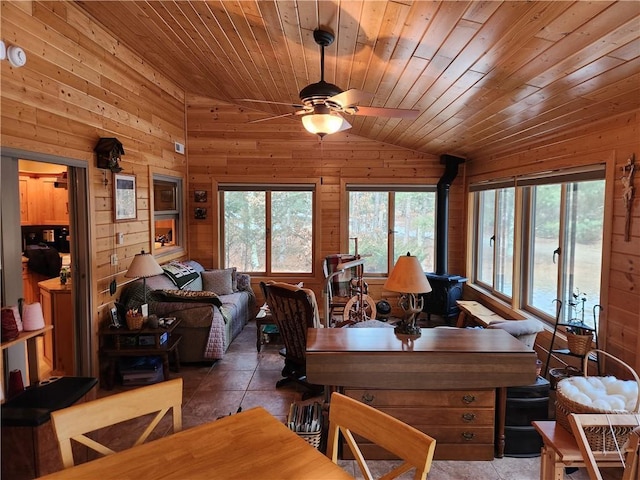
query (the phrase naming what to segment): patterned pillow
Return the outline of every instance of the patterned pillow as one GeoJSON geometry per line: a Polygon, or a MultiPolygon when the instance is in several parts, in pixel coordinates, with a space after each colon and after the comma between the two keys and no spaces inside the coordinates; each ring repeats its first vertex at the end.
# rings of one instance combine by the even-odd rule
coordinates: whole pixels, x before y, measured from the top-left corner
{"type": "Polygon", "coordinates": [[[157,290],[153,292],[166,301],[198,302],[201,303],[211,303],[219,307],[223,304],[216,293],[209,291],[176,290],[157,290]]]}
{"type": "Polygon", "coordinates": [[[214,292],[220,295],[226,295],[234,293],[233,284],[233,268],[227,268],[229,269],[210,270],[202,272],[203,286],[203,290],[214,292]]]}
{"type": "Polygon", "coordinates": [[[188,265],[178,262],[173,262],[162,266],[165,275],[170,278],[173,283],[180,289],[182,289],[194,281],[199,277],[199,273],[195,269],[188,265]]]}

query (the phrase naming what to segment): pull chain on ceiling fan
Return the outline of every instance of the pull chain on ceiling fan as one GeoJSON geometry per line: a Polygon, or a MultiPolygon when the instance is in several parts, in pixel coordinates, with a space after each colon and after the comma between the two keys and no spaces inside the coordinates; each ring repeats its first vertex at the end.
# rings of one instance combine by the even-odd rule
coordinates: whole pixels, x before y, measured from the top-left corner
{"type": "Polygon", "coordinates": [[[376,107],[364,107],[359,105],[360,102],[371,99],[374,95],[355,89],[351,89],[344,91],[339,87],[324,80],[324,68],[325,48],[333,43],[335,38],[333,33],[317,28],[314,32],[314,40],[321,48],[321,78],[319,82],[308,85],[300,91],[299,96],[302,103],[298,104],[252,99],[238,99],[242,101],[286,105],[298,110],[293,112],[261,119],[250,122],[255,123],[295,115],[301,115],[303,125],[306,130],[321,137],[351,128],[351,124],[344,118],[342,114],[355,115],[365,115],[414,119],[420,114],[419,110],[376,107]]]}

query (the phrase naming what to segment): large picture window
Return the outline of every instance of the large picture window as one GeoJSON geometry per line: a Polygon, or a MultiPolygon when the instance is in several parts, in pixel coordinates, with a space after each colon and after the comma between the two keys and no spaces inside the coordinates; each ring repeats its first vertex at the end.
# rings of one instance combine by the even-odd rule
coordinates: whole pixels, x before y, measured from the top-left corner
{"type": "Polygon", "coordinates": [[[425,272],[434,271],[435,241],[435,186],[397,186],[347,185],[348,197],[348,214],[349,228],[348,235],[350,239],[358,238],[358,253],[367,255],[365,262],[365,271],[367,275],[388,275],[398,257],[409,253],[419,259],[425,272]]]}
{"type": "Polygon", "coordinates": [[[236,266],[240,271],[265,274],[312,273],[314,263],[313,240],[314,210],[314,185],[220,185],[220,194],[223,213],[223,255],[225,267],[236,266]]]}
{"type": "Polygon", "coordinates": [[[599,304],[604,216],[604,168],[599,166],[571,171],[549,172],[538,175],[518,178],[481,185],[471,185],[475,229],[473,233],[473,283],[502,298],[514,301],[513,308],[522,308],[551,322],[555,320],[558,310],[558,300],[562,301],[561,322],[578,317],[593,325],[597,312],[595,306],[599,304]],[[516,249],[522,252],[522,265],[514,265],[514,253],[516,249]],[[516,236],[517,225],[521,225],[522,235],[516,236]],[[586,298],[585,302],[576,302],[576,298],[586,298]],[[515,202],[519,193],[523,201],[515,202]]]}

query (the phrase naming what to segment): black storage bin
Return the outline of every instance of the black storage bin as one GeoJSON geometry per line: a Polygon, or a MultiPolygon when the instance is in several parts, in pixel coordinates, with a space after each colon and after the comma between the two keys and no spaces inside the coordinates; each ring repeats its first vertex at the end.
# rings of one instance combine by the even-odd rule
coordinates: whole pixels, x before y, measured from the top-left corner
{"type": "Polygon", "coordinates": [[[549,397],[550,383],[548,380],[540,376],[538,376],[535,383],[527,386],[509,387],[507,389],[507,398],[544,398],[549,397]]]}
{"type": "Polygon", "coordinates": [[[548,419],[548,408],[550,384],[548,380],[539,376],[535,383],[527,386],[511,387],[507,388],[505,427],[505,456],[516,457],[532,457],[540,455],[542,440],[540,436],[531,425],[532,421],[548,419]]]}
{"type": "Polygon", "coordinates": [[[514,457],[534,457],[540,455],[543,444],[542,438],[532,426],[505,426],[505,448],[504,452],[505,456],[514,457]]]}
{"type": "Polygon", "coordinates": [[[507,398],[505,425],[514,426],[530,426],[532,421],[539,420],[548,420],[548,397],[543,398],[507,398]]]}

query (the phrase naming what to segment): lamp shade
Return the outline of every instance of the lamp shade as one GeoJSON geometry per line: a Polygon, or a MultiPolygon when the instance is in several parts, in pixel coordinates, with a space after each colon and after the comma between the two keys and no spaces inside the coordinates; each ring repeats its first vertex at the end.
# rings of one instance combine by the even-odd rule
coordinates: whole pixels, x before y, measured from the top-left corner
{"type": "Polygon", "coordinates": [[[313,113],[302,116],[302,122],[304,127],[308,132],[322,136],[335,133],[341,130],[343,125],[344,119],[338,115],[333,115],[329,113],[313,113]]]}
{"type": "Polygon", "coordinates": [[[427,293],[432,291],[431,287],[421,266],[417,258],[407,253],[407,255],[399,257],[390,275],[385,283],[383,288],[390,291],[415,294],[422,293],[427,293]]]}
{"type": "Polygon", "coordinates": [[[143,251],[139,254],[136,254],[129,267],[124,277],[131,278],[144,278],[162,274],[163,270],[152,255],[143,251]]]}

